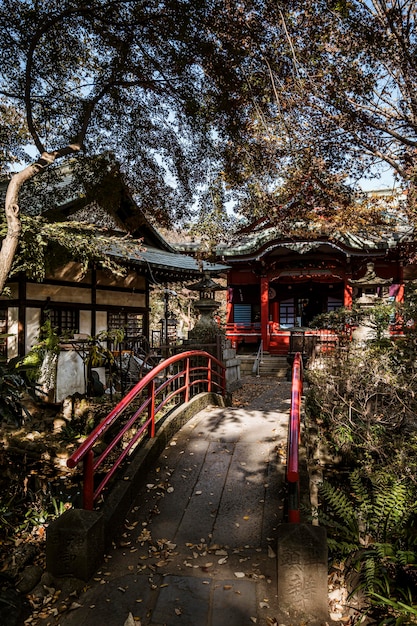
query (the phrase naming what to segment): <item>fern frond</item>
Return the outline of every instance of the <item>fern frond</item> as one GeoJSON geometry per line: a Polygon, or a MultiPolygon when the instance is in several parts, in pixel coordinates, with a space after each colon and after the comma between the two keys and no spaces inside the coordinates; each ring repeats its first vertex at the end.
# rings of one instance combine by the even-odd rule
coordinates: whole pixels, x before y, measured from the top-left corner
{"type": "Polygon", "coordinates": [[[396,553],[396,559],[399,565],[404,566],[409,565],[413,565],[417,564],[417,553],[413,551],[409,550],[398,550],[396,553]]]}
{"type": "Polygon", "coordinates": [[[355,518],[355,511],[351,502],[342,489],[333,487],[329,482],[323,482],[319,488],[319,492],[330,509],[332,511],[342,519],[347,520],[355,518]]]}
{"type": "Polygon", "coordinates": [[[381,560],[387,558],[387,557],[391,558],[395,556],[395,552],[392,544],[390,543],[374,543],[373,546],[377,558],[381,560]]]}
{"type": "Polygon", "coordinates": [[[330,553],[337,554],[343,557],[349,556],[358,549],[357,544],[328,537],[327,542],[328,548],[330,553]]]}
{"type": "Polygon", "coordinates": [[[368,593],[374,591],[375,585],[377,580],[375,559],[371,557],[365,559],[363,563],[362,574],[363,579],[364,583],[364,587],[368,593]]]}
{"type": "Polygon", "coordinates": [[[357,501],[362,511],[367,511],[371,510],[372,506],[372,499],[369,488],[369,485],[365,483],[364,477],[361,469],[357,468],[350,474],[349,478],[351,486],[353,498],[357,501]]]}

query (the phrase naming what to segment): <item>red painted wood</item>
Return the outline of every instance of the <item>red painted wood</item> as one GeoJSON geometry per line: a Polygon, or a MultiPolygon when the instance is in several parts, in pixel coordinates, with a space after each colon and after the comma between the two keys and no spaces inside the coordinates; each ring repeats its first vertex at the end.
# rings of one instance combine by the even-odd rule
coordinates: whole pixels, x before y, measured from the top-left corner
{"type": "Polygon", "coordinates": [[[191,387],[198,389],[204,384],[209,391],[217,390],[225,396],[225,366],[216,358],[207,352],[196,350],[191,350],[171,357],[160,363],[138,382],[97,427],[67,461],[67,467],[74,468],[79,462],[83,462],[84,468],[83,503],[85,509],[92,510],[96,499],[103,490],[133,446],[147,430],[150,437],[155,435],[155,415],[177,395],[191,399],[191,387]],[[99,457],[94,462],[93,453],[93,447],[109,428],[114,425],[123,413],[146,389],[148,392],[144,400],[120,429],[99,457]],[[119,455],[98,486],[94,490],[94,473],[134,425],[142,419],[146,416],[144,421],[119,455]],[[191,366],[191,360],[194,356],[206,360],[206,365],[191,366]],[[172,365],[175,372],[181,362],[185,363],[180,370],[172,374],[172,365]],[[158,405],[156,398],[164,391],[158,405]],[[163,382],[157,386],[157,382],[161,377],[163,382]]]}
{"type": "Polygon", "coordinates": [[[289,484],[289,497],[288,518],[290,523],[299,523],[300,519],[299,502],[299,454],[300,432],[300,421],[302,386],[302,358],[300,353],[295,353],[292,371],[291,404],[288,435],[287,450],[287,480],[289,484]]]}

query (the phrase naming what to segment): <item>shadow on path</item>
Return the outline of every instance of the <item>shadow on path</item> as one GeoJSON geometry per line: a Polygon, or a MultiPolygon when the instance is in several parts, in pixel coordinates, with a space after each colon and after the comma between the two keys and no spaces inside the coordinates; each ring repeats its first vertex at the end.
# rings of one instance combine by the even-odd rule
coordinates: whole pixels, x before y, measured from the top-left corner
{"type": "Polygon", "coordinates": [[[283,521],[284,471],[287,426],[290,403],[290,383],[274,381],[257,382],[254,397],[243,407],[207,408],[187,423],[170,442],[149,472],[119,535],[103,564],[76,602],[78,607],[46,618],[33,624],[72,626],[118,626],[139,624],[145,626],[242,626],[253,624],[264,626],[284,623],[277,606],[276,549],[278,526],[283,521]]]}

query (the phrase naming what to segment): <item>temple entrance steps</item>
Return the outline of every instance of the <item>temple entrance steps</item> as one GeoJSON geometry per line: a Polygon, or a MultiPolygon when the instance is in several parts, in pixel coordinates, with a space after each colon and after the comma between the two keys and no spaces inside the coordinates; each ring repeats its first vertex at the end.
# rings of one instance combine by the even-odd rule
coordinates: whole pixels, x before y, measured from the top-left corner
{"type": "Polygon", "coordinates": [[[261,361],[259,365],[259,370],[253,371],[256,358],[256,354],[249,355],[249,354],[238,355],[238,359],[240,360],[241,376],[258,375],[262,377],[274,377],[284,379],[286,379],[289,367],[286,355],[275,355],[267,353],[264,353],[261,361]]]}

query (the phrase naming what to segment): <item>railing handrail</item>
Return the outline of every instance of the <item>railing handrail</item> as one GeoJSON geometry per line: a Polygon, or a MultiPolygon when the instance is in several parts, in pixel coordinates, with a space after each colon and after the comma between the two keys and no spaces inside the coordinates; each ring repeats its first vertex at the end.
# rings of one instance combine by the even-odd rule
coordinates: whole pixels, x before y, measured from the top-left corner
{"type": "Polygon", "coordinates": [[[300,425],[301,401],[303,382],[302,376],[303,364],[301,355],[298,351],[294,357],[292,369],[291,404],[288,433],[287,454],[287,470],[286,475],[289,486],[289,497],[288,518],[290,523],[300,523],[299,494],[299,459],[300,425]]]}
{"type": "Polygon", "coordinates": [[[259,378],[260,372],[260,363],[263,362],[263,340],[261,340],[260,343],[254,363],[252,369],[252,374],[256,374],[259,378]]]}
{"type": "Polygon", "coordinates": [[[200,383],[206,383],[209,392],[216,388],[221,390],[222,395],[226,393],[225,384],[225,368],[224,364],[208,352],[197,350],[190,350],[172,356],[158,364],[135,385],[126,395],[95,428],[81,445],[67,460],[67,466],[72,469],[82,460],[84,464],[84,508],[92,509],[94,501],[112,476],[133,445],[147,429],[150,437],[155,435],[155,415],[176,395],[183,393],[185,403],[190,399],[190,387],[200,383]],[[94,471],[119,442],[125,433],[142,414],[147,409],[148,417],[134,436],[94,493],[93,478],[94,471]],[[125,410],[144,390],[148,391],[148,396],[135,411],[133,415],[117,434],[95,463],[93,460],[93,448],[97,442],[122,414],[125,410]],[[164,370],[181,361],[185,361],[185,369],[172,375],[156,388],[155,381],[164,370]],[[184,376],[184,383],[171,392],[156,406],[155,397],[158,393],[168,388],[171,382],[178,381],[184,376]],[[208,359],[205,365],[190,366],[190,359],[194,357],[202,357],[208,359]],[[190,372],[205,371],[205,377],[201,376],[198,380],[190,378],[190,372]],[[213,364],[219,368],[220,373],[213,370],[213,364]],[[215,376],[220,377],[220,382],[215,380],[215,376]]]}

